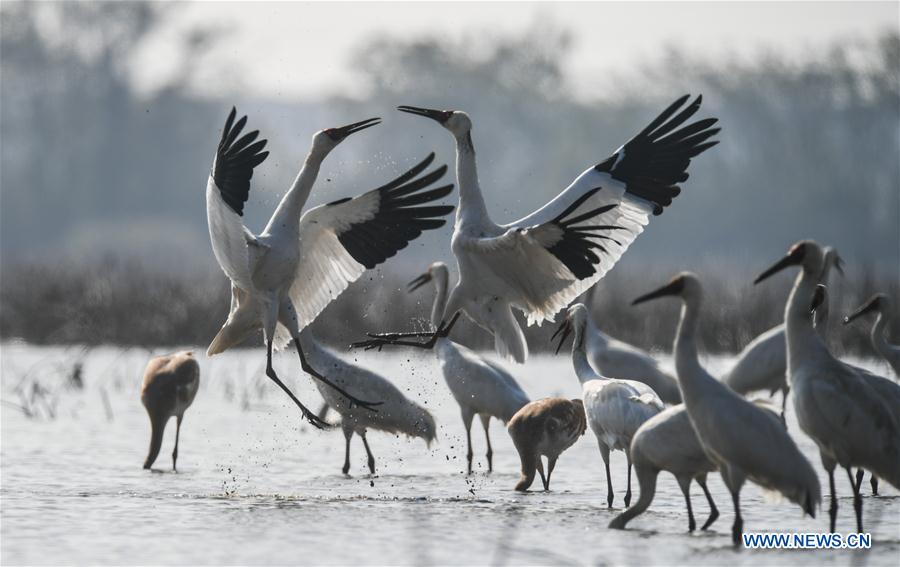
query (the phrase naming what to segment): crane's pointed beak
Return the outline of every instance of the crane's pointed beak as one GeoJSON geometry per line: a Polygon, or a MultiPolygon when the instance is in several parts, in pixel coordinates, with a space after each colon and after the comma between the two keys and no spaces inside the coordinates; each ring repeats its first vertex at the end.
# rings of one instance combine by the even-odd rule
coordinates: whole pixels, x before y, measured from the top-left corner
{"type": "Polygon", "coordinates": [[[550,342],[552,343],[555,338],[560,335],[560,339],[556,349],[555,354],[559,354],[560,350],[571,332],[572,327],[570,321],[568,319],[564,320],[551,337],[550,342]]]}
{"type": "Polygon", "coordinates": [[[432,119],[441,124],[445,123],[450,117],[452,115],[452,111],[444,111],[411,106],[405,105],[397,106],[397,110],[403,112],[425,117],[432,119]]]}
{"type": "Polygon", "coordinates": [[[843,324],[848,324],[854,320],[870,312],[875,311],[879,308],[879,297],[876,295],[843,319],[843,324]]]}
{"type": "Polygon", "coordinates": [[[432,280],[432,276],[428,271],[414,279],[408,283],[408,294],[413,292],[432,280]]]}
{"type": "Polygon", "coordinates": [[[634,299],[631,304],[633,306],[644,302],[662,297],[680,295],[684,287],[684,283],[682,279],[677,277],[665,285],[657,289],[634,299]]]}
{"type": "Polygon", "coordinates": [[[790,253],[782,258],[755,278],[754,285],[759,283],[784,269],[789,267],[798,263],[798,262],[790,253]]]}
{"type": "Polygon", "coordinates": [[[350,135],[370,127],[375,126],[381,123],[381,117],[375,117],[344,126],[327,130],[329,136],[336,141],[341,141],[350,135]]]}

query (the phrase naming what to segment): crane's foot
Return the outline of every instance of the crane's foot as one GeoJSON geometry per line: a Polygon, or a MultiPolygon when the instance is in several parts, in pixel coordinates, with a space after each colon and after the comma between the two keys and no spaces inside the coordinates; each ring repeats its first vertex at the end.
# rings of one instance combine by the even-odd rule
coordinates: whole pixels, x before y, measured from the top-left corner
{"type": "Polygon", "coordinates": [[[301,406],[301,410],[303,418],[307,420],[311,425],[320,430],[324,429],[330,425],[327,422],[321,419],[315,414],[307,409],[305,406],[301,406]]]}

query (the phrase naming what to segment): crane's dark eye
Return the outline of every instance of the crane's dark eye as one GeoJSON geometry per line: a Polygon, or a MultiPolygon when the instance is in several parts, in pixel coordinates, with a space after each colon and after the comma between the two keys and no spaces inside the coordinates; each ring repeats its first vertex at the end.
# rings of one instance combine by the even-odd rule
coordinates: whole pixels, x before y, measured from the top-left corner
{"type": "Polygon", "coordinates": [[[805,255],[806,251],[806,243],[799,243],[792,247],[787,255],[798,261],[802,261],[805,255]]]}
{"type": "Polygon", "coordinates": [[[336,141],[340,139],[341,137],[339,132],[334,128],[329,128],[325,130],[324,129],[324,133],[328,135],[331,139],[336,141]]]}

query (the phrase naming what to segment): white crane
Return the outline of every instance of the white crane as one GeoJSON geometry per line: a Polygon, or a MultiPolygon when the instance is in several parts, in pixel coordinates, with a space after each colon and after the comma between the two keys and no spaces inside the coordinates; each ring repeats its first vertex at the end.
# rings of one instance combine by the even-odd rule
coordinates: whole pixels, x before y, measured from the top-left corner
{"type": "MultiPolygon", "coordinates": [[[[746,400],[710,375],[699,363],[696,340],[702,296],[702,286],[695,274],[684,272],[672,279],[667,285],[635,299],[632,303],[637,304],[653,299],[668,296],[680,297],[683,303],[675,344],[675,365],[680,387],[688,415],[703,449],[716,466],[732,496],[735,514],[732,530],[733,544],[740,545],[744,522],[740,510],[740,490],[747,479],[767,489],[777,491],[800,507],[812,517],[821,500],[820,486],[813,468],[788,434],[781,421],[773,414],[746,400]]],[[[809,302],[805,313],[809,319],[809,302]]]]}
{"type": "Polygon", "coordinates": [[[719,513],[706,484],[707,474],[716,470],[716,466],[707,457],[691,424],[684,403],[668,408],[647,420],[634,434],[630,448],[630,454],[640,490],[637,502],[614,518],[608,526],[614,529],[624,529],[629,521],[644,512],[651,504],[655,496],[657,477],[661,471],[668,471],[674,475],[685,498],[688,514],[688,526],[691,533],[696,527],[690,497],[690,484],[695,479],[703,490],[710,508],[710,514],[701,529],[705,530],[718,518],[719,513]]]}
{"type": "Polygon", "coordinates": [[[184,351],[151,359],[146,367],[141,388],[141,401],[147,411],[151,424],[151,440],[149,450],[142,468],[150,469],[155,461],[160,450],[166,425],[171,417],[176,417],[176,431],[175,444],[172,456],[172,469],[176,471],[180,430],[184,413],[191,405],[198,391],[200,370],[197,362],[193,357],[193,352],[184,351]]]}
{"type": "MultiPolygon", "coordinates": [[[[887,406],[895,416],[900,424],[900,386],[891,380],[874,374],[865,369],[853,365],[849,365],[859,373],[862,379],[866,381],[882,398],[888,402],[887,406]]],[[[826,337],[829,323],[829,306],[828,295],[826,287],[820,284],[816,289],[813,300],[813,309],[815,310],[814,325],[820,337],[826,337]]],[[[878,495],[878,478],[873,473],[870,477],[870,486],[874,495],[878,495]]],[[[861,467],[857,472],[857,484],[861,485],[865,471],[861,467]]]]}
{"type": "Polygon", "coordinates": [[[861,306],[844,319],[844,324],[847,324],[858,318],[873,312],[877,314],[870,336],[872,345],[875,350],[891,367],[896,376],[900,377],[900,345],[895,345],[888,343],[886,335],[892,321],[892,307],[890,297],[883,293],[877,293],[861,306]]]}
{"type": "Polygon", "coordinates": [[[785,318],[788,355],[789,384],[792,389],[794,407],[801,429],[817,443],[823,465],[828,474],[831,495],[830,528],[834,532],[837,510],[834,471],[836,464],[846,469],[852,487],[858,532],[862,532],[862,502],[859,483],[854,478],[851,467],[856,466],[866,469],[900,489],[900,424],[886,401],[863,377],[863,373],[833,357],[813,327],[809,311],[824,261],[824,251],[815,241],[805,240],[795,244],[784,257],[756,278],[757,283],[788,267],[800,266],[801,270],[792,289],[785,310],[785,318]]]}
{"type": "Polygon", "coordinates": [[[470,117],[465,112],[400,106],[398,110],[436,120],[456,139],[457,171],[460,199],[451,247],[459,265],[459,278],[448,299],[439,324],[424,343],[402,339],[422,333],[371,335],[372,339],[354,345],[375,349],[387,343],[432,349],[438,337],[447,335],[461,312],[493,335],[497,353],[521,363],[527,359],[527,342],[511,308],[525,312],[529,325],[553,319],[556,313],[602,278],[643,230],[651,214],[660,214],[680,192],[679,183],[685,182],[691,159],[718,143],[708,140],[720,130],[711,127],[717,119],[703,119],[681,127],[700,108],[701,96],[682,109],[689,96],[684,96],[673,103],[644,129],[605,160],[587,169],[554,199],[534,213],[509,225],[497,225],[489,217],[478,180],[470,117]]]}
{"type": "MultiPolygon", "coordinates": [[[[648,385],[660,398],[665,404],[677,404],[681,402],[681,396],[676,379],[661,368],[657,360],[647,352],[634,346],[614,338],[601,331],[589,313],[585,334],[586,352],[592,366],[600,375],[641,382],[648,385]]],[[[588,304],[593,304],[593,294],[597,287],[591,288],[588,304]]]]}
{"type": "Polygon", "coordinates": [[[643,423],[664,409],[663,403],[652,389],[642,382],[605,377],[596,373],[588,362],[585,349],[585,334],[588,318],[588,312],[584,305],[579,303],[569,308],[565,319],[551,339],[560,334],[560,341],[557,350],[557,354],[570,333],[574,334],[572,350],[572,360],[576,375],[582,386],[582,393],[587,422],[597,439],[600,452],[604,462],[608,488],[607,503],[610,508],[614,498],[609,463],[610,450],[620,450],[625,453],[627,461],[627,488],[624,500],[626,507],[631,503],[631,473],[632,463],[630,452],[632,438],[643,423]]]}
{"type": "Polygon", "coordinates": [[[361,438],[367,453],[369,472],[375,475],[375,460],[368,443],[366,435],[369,429],[423,439],[429,447],[436,435],[435,420],[430,412],[407,398],[396,386],[380,375],[345,361],[317,341],[308,327],[300,332],[299,341],[310,363],[319,368],[327,368],[330,379],[343,390],[355,397],[366,399],[377,399],[382,401],[378,412],[371,412],[350,402],[331,387],[319,381],[314,382],[329,407],[341,415],[341,425],[345,438],[345,459],[342,471],[346,476],[350,469],[350,443],[354,432],[361,438]]]}
{"type": "MultiPolygon", "coordinates": [[[[785,324],[781,323],[761,334],[748,344],[739,354],[735,363],[723,381],[742,396],[755,391],[766,390],[772,395],[779,391],[782,393],[782,418],[785,410],[789,388],[786,377],[787,371],[787,353],[785,335],[785,324]]],[[[842,260],[834,248],[828,247],[825,255],[826,259],[820,279],[823,284],[827,284],[830,271],[833,266],[842,275],[842,260]]]]}
{"type": "MultiPolygon", "coordinates": [[[[445,175],[446,165],[419,177],[434,159],[434,153],[407,172],[383,186],[353,198],[343,199],[302,212],[325,156],[349,135],[380,123],[377,117],[341,127],[322,130],[313,136],[311,148],[300,171],[260,235],[254,235],[242,224],[243,208],[248,197],[254,168],[264,161],[269,153],[262,151],[267,140],[256,141],[258,130],[239,137],[247,119],[246,115],[235,122],[236,110],[232,108],[225,125],[207,185],[207,212],[210,236],[216,259],[231,282],[232,297],[229,317],[208,348],[209,356],[225,351],[261,328],[267,344],[267,376],[286,392],[313,426],[321,427],[324,423],[298,400],[278,377],[272,366],[272,348],[284,346],[293,338],[303,370],[326,384],[334,385],[307,363],[298,339],[299,333],[359,275],[396,254],[424,231],[442,227],[453,206],[420,206],[450,194],[453,185],[424,190],[445,175]]],[[[354,404],[371,409],[378,404],[347,396],[354,404]]]]}
{"type": "MultiPolygon", "coordinates": [[[[467,439],[467,473],[472,474],[473,451],[471,437],[471,428],[474,416],[478,415],[483,425],[487,446],[488,471],[492,472],[492,448],[489,433],[489,421],[493,417],[507,423],[515,413],[530,401],[528,397],[514,378],[502,367],[461,345],[455,343],[445,336],[437,340],[435,350],[447,385],[460,408],[467,439]]],[[[449,275],[448,267],[442,261],[431,264],[426,272],[409,283],[409,292],[413,291],[430,282],[434,283],[435,293],[431,316],[432,324],[437,328],[447,300],[449,275]]]]}

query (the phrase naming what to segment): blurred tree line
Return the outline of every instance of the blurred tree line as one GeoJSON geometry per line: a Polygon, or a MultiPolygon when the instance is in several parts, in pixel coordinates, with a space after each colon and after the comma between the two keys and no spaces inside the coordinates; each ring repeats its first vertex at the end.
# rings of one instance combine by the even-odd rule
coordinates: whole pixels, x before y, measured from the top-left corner
{"type": "MultiPolygon", "coordinates": [[[[722,144],[693,163],[684,192],[598,287],[596,309],[608,332],[645,345],[669,345],[675,308],[642,313],[626,307],[634,291],[648,289],[681,268],[699,271],[713,288],[706,342],[711,350],[735,350],[780,318],[788,281],[760,290],[748,286],[753,275],[799,238],[811,237],[838,247],[848,264],[848,277],[838,285],[836,301],[846,308],[877,288],[897,294],[900,277],[900,37],[895,33],[843,42],[798,64],[772,54],[752,61],[698,58],[671,49],[661,61],[607,79],[606,87],[588,100],[574,97],[564,67],[573,39],[562,29],[535,28],[513,36],[478,35],[459,41],[383,37],[361,44],[352,64],[360,84],[358,96],[308,101],[250,98],[227,90],[220,99],[200,98],[191,87],[198,58],[224,37],[215,29],[194,30],[181,36],[181,67],[167,86],[151,93],[136,93],[131,81],[135,52],[154,31],[165,26],[179,6],[141,3],[2,3],[0,19],[0,338],[22,337],[29,341],[142,344],[205,344],[227,315],[227,288],[211,257],[206,231],[203,191],[221,121],[234,99],[268,137],[273,152],[256,177],[247,218],[250,229],[258,229],[300,162],[312,130],[378,114],[388,119],[379,128],[352,140],[327,162],[322,178],[338,177],[343,190],[321,182],[313,204],[369,189],[434,148],[442,162],[453,160],[453,140],[432,123],[393,111],[398,104],[465,109],[475,120],[474,137],[487,204],[498,223],[515,220],[546,202],[586,167],[601,160],[683,92],[704,93],[704,114],[720,117],[722,144]]],[[[431,297],[405,295],[402,285],[437,258],[449,261],[449,227],[416,241],[405,253],[365,276],[326,311],[316,329],[331,341],[346,342],[369,330],[408,327],[411,316],[426,320],[431,297]]],[[[863,331],[855,325],[846,336],[851,349],[863,348],[863,331]]],[[[552,330],[530,329],[531,346],[538,351],[552,330]]],[[[484,347],[490,342],[484,333],[471,332],[471,345],[484,347]]],[[[223,91],[234,82],[223,75],[223,91]]]]}

